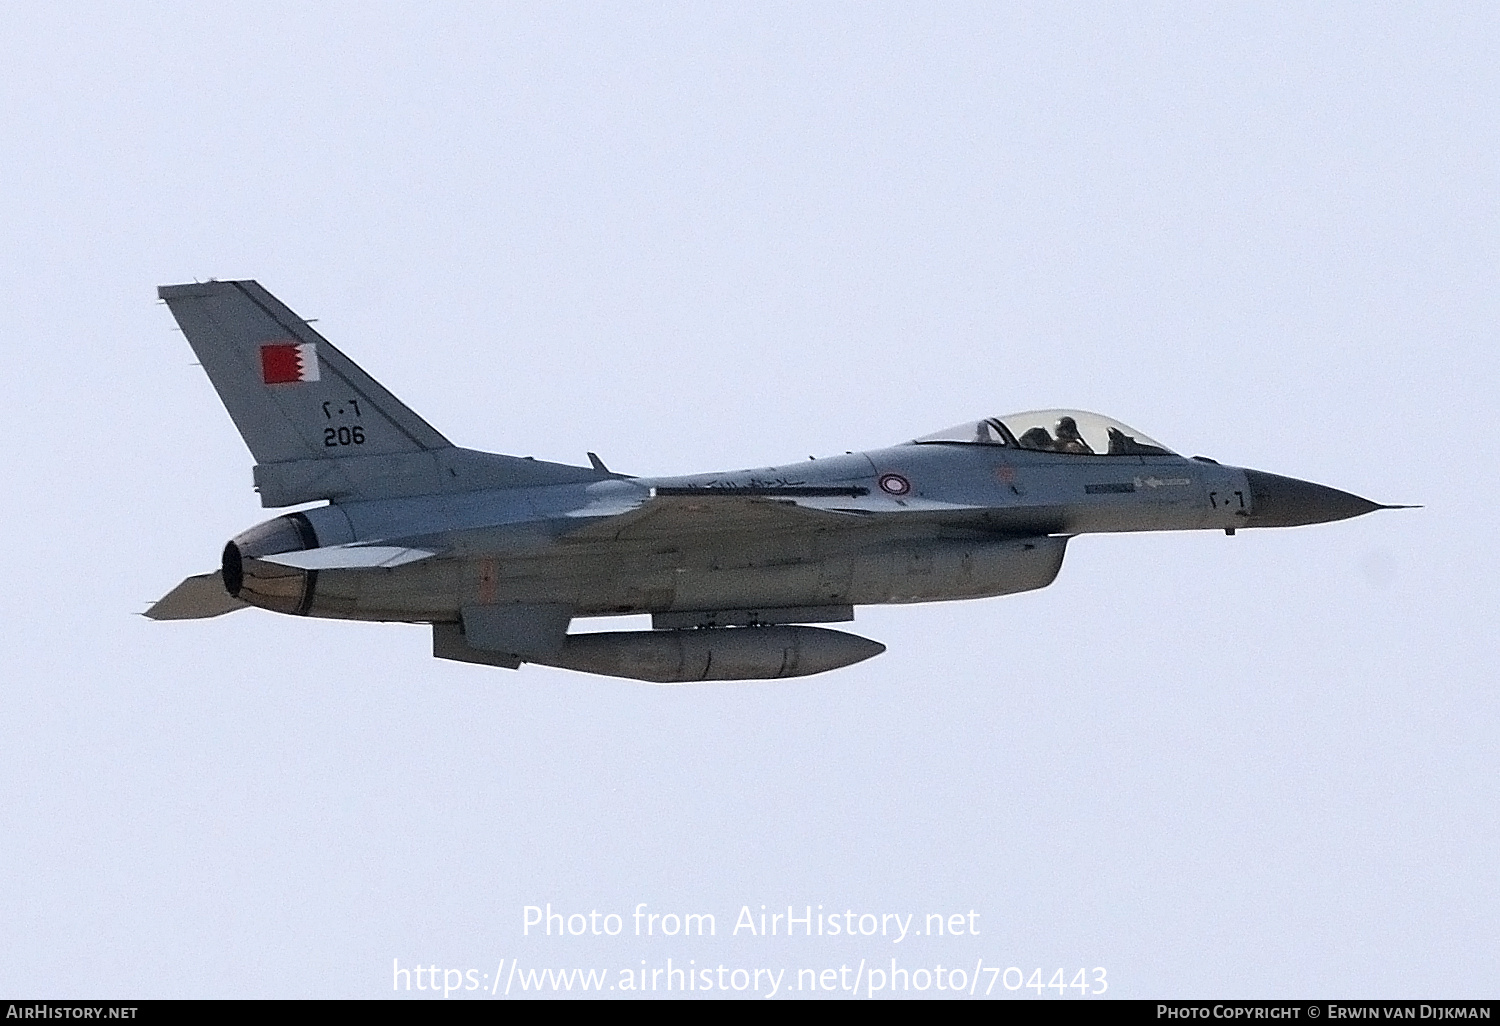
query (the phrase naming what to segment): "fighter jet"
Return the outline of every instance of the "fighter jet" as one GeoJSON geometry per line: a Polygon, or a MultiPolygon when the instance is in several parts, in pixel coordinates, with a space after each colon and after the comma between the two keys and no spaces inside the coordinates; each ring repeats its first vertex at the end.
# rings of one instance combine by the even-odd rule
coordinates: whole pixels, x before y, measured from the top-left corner
{"type": "Polygon", "coordinates": [[[980,419],[882,449],[758,469],[654,478],[613,472],[592,452],[586,468],[456,447],[255,281],[210,281],[158,289],[254,457],[254,484],[266,508],[324,502],[259,523],[226,543],[218,570],[188,578],[145,613],[155,621],[213,617],[250,606],[297,616],[431,624],[434,657],[512,669],[528,663],[661,683],[786,678],[846,667],[885,651],[879,642],[812,624],[852,621],[856,606],[982,598],[1041,589],[1057,577],[1069,538],[1085,533],[1285,527],[1333,521],[1391,508],[1327,486],[1179,454],[1131,427],[1085,410],[1043,410],[980,419]],[[570,634],[573,619],[649,613],[651,630],[570,634]]]}

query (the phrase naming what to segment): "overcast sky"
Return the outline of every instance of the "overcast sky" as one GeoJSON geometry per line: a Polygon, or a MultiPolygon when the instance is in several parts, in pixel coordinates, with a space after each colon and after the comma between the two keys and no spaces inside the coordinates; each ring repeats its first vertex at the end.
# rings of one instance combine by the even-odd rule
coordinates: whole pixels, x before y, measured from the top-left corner
{"type": "Polygon", "coordinates": [[[1107,970],[1110,996],[1494,996],[1500,979],[1495,441],[1500,14],[1485,4],[193,5],[13,4],[0,13],[0,306],[6,338],[0,611],[0,991],[17,996],[388,996],[393,963],[461,968],[694,964],[819,970],[857,962],[1107,970]],[[970,418],[1056,405],[1104,411],[1179,450],[1425,507],[1302,529],[1078,538],[1051,589],[998,600],[860,610],[853,629],[890,646],[878,660],[798,681],[666,688],[529,666],[516,673],[432,660],[426,628],[307,621],[253,610],[198,623],[153,623],[136,615],[184,576],[214,568],[224,541],[261,518],[246,451],[154,288],[208,277],[255,277],[459,445],[647,474],[724,470],[886,445],[970,418]],[[741,906],[906,914],[976,911],[980,937],[782,941],[729,934],[741,906]],[[704,940],[522,936],[524,906],[574,911],[713,911],[719,936],[704,940]]]}

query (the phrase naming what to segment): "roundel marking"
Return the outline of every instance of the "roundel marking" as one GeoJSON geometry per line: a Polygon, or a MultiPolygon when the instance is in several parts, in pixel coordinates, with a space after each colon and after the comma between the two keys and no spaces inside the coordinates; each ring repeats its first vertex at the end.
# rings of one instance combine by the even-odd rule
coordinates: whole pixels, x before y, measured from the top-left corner
{"type": "Polygon", "coordinates": [[[898,474],[888,473],[880,477],[878,482],[881,489],[892,495],[899,496],[907,494],[911,489],[911,485],[908,479],[898,474]]]}

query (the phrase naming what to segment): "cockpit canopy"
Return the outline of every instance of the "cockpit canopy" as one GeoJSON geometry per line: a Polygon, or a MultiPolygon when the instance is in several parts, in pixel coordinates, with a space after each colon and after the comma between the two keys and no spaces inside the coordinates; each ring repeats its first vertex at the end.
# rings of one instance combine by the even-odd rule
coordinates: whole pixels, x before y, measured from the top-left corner
{"type": "Polygon", "coordinates": [[[1004,446],[1053,453],[1088,455],[1170,455],[1171,451],[1146,435],[1115,420],[1088,411],[1061,409],[1026,412],[971,422],[917,438],[915,444],[953,443],[1004,446]]]}

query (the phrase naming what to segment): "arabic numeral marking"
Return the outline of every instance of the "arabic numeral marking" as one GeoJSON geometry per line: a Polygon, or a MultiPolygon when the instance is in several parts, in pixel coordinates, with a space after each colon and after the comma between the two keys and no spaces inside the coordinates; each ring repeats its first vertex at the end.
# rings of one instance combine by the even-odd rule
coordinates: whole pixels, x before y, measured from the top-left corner
{"type": "MultiPolygon", "coordinates": [[[[327,420],[333,420],[335,412],[340,416],[344,416],[346,411],[345,406],[339,406],[336,410],[332,408],[332,401],[324,401],[321,406],[327,420]]],[[[355,418],[361,418],[361,413],[357,399],[350,398],[345,401],[352,410],[355,418]]]]}
{"type": "Polygon", "coordinates": [[[1243,491],[1235,491],[1233,494],[1238,498],[1239,509],[1245,509],[1246,505],[1243,491]]]}
{"type": "Polygon", "coordinates": [[[1208,495],[1210,499],[1211,508],[1217,509],[1217,495],[1220,494],[1216,491],[1210,491],[1208,495]]]}
{"type": "Polygon", "coordinates": [[[1106,970],[1102,967],[1097,967],[1093,970],[1096,975],[1095,983],[1098,985],[1098,989],[1093,991],[1092,994],[1099,995],[1104,993],[1107,989],[1106,970]]]}
{"type": "Polygon", "coordinates": [[[1023,984],[1024,975],[1022,970],[1016,967],[1010,967],[1005,970],[1002,981],[1007,990],[1015,991],[1020,989],[1023,984]],[[1016,981],[1014,985],[1010,982],[1012,972],[1016,973],[1016,981]]]}
{"type": "Polygon", "coordinates": [[[1063,971],[1060,967],[1046,986],[1057,989],[1060,996],[1064,995],[1066,987],[1063,971]]]}
{"type": "Polygon", "coordinates": [[[324,433],[324,447],[332,447],[356,445],[361,445],[365,443],[365,435],[361,426],[347,427],[326,427],[324,433]]]}
{"type": "Polygon", "coordinates": [[[1030,979],[1027,980],[1026,986],[1035,989],[1037,993],[1040,997],[1046,985],[1042,982],[1041,969],[1037,967],[1034,971],[1030,979]]]}
{"type": "Polygon", "coordinates": [[[1085,970],[1080,968],[1069,985],[1069,989],[1078,989],[1081,994],[1088,994],[1088,984],[1085,970]]]}

